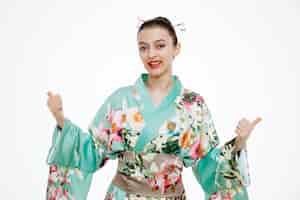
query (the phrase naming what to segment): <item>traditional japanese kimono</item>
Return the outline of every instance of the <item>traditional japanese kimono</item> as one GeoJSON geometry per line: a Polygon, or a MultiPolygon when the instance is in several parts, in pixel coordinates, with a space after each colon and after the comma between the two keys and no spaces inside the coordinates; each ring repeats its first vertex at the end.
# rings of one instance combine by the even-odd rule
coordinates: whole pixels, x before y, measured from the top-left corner
{"type": "Polygon", "coordinates": [[[204,191],[206,200],[225,199],[244,200],[248,199],[246,187],[249,183],[248,165],[246,148],[240,151],[234,151],[235,138],[218,148],[219,139],[209,110],[206,103],[201,95],[183,87],[177,75],[172,75],[174,86],[158,106],[154,105],[145,84],[148,77],[148,73],[142,73],[137,79],[134,84],[116,89],[105,101],[99,109],[85,132],[68,118],[65,118],[63,129],[55,125],[52,142],[47,159],[50,168],[46,195],[48,200],[67,199],[81,200],[86,199],[94,172],[103,167],[108,160],[118,159],[117,171],[106,194],[105,200],[182,200],[186,199],[185,191],[181,175],[184,168],[190,168],[204,191]]]}

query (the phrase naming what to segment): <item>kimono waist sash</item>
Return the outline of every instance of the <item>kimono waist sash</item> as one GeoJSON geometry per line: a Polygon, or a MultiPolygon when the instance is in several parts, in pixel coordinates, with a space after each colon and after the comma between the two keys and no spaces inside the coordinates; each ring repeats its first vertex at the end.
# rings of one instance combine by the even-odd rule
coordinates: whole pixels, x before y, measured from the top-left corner
{"type": "Polygon", "coordinates": [[[184,188],[182,180],[181,174],[183,167],[183,162],[177,156],[169,154],[157,153],[136,153],[127,151],[122,153],[119,157],[118,164],[118,169],[116,174],[112,182],[119,187],[128,193],[145,196],[158,197],[168,197],[181,196],[184,192],[184,188]]]}

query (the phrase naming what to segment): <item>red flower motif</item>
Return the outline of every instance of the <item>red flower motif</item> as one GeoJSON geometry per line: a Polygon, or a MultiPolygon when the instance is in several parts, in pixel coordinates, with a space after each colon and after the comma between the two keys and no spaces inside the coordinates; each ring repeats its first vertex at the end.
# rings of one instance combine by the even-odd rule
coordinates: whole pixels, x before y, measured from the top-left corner
{"type": "Polygon", "coordinates": [[[223,200],[233,200],[233,199],[230,193],[227,193],[223,198],[223,200]]]}
{"type": "Polygon", "coordinates": [[[220,197],[220,193],[218,192],[213,193],[210,197],[209,200],[216,200],[220,197]]]}
{"type": "Polygon", "coordinates": [[[66,189],[65,188],[63,192],[65,197],[69,196],[68,195],[68,190],[66,189]]]}
{"type": "Polygon", "coordinates": [[[57,165],[51,165],[50,168],[50,173],[57,172],[57,165]]]}
{"type": "Polygon", "coordinates": [[[196,97],[196,102],[204,103],[202,102],[204,102],[204,98],[202,96],[198,95],[196,97]]]}

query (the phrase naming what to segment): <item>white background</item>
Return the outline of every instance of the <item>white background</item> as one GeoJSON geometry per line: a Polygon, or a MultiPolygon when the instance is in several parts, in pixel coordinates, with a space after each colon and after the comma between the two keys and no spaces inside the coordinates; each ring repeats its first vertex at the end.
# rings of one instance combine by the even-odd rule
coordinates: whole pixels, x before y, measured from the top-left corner
{"type": "MultiPolygon", "coordinates": [[[[85,130],[96,111],[110,93],[115,89],[121,86],[132,84],[140,74],[145,71],[139,58],[136,44],[137,16],[147,19],[161,15],[169,18],[174,23],[185,22],[187,31],[177,33],[182,45],[182,51],[173,64],[173,73],[178,75],[185,87],[199,92],[206,100],[212,113],[222,144],[234,136],[234,129],[239,119],[245,117],[252,120],[257,116],[261,116],[263,120],[254,131],[248,143],[251,180],[252,184],[249,188],[250,197],[255,200],[272,199],[291,199],[295,200],[300,198],[299,169],[299,128],[297,116],[299,112],[299,100],[300,34],[300,2],[295,0],[209,1],[95,1],[62,0],[58,1],[18,0],[12,1],[2,0],[0,4],[0,65],[2,73],[1,84],[2,127],[1,140],[1,191],[1,199],[26,199],[39,200],[45,198],[48,170],[46,159],[55,122],[46,105],[48,89],[63,96],[65,115],[85,130]]],[[[115,172],[117,162],[113,161],[95,174],[88,199],[103,199],[107,188],[115,172]]],[[[203,194],[190,169],[185,169],[183,177],[189,199],[203,199],[203,194]]]]}

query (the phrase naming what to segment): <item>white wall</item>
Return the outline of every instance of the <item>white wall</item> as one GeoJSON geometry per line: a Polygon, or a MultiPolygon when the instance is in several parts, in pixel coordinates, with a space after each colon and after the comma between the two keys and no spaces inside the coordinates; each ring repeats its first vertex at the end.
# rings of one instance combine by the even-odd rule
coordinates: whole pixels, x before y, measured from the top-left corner
{"type": "MultiPolygon", "coordinates": [[[[285,0],[269,1],[265,0],[247,1],[178,1],[55,1],[21,0],[11,1],[5,0],[0,3],[0,38],[1,68],[8,67],[16,70],[13,79],[6,77],[2,80],[17,80],[9,86],[10,90],[15,86],[15,99],[6,102],[16,105],[15,127],[2,119],[4,130],[1,141],[1,154],[4,159],[1,169],[1,198],[10,199],[44,199],[48,172],[48,168],[45,162],[55,122],[46,105],[48,89],[59,93],[63,96],[65,114],[81,127],[85,129],[106,96],[114,89],[123,85],[132,84],[140,73],[145,72],[138,55],[136,43],[137,16],[146,19],[160,15],[170,18],[173,23],[184,22],[188,31],[178,34],[183,47],[181,53],[174,63],[174,74],[178,74],[185,87],[199,91],[206,100],[212,112],[222,143],[234,136],[234,128],[241,117],[252,119],[259,115],[264,119],[254,131],[249,141],[249,160],[252,185],[249,188],[251,199],[259,200],[268,199],[299,199],[299,141],[299,128],[297,116],[299,112],[299,95],[300,39],[300,1],[285,0]]],[[[95,174],[89,199],[103,199],[108,185],[116,170],[116,162],[111,162],[103,169],[95,174]]],[[[192,174],[191,170],[184,170],[184,180],[189,199],[203,199],[202,191],[192,174]]],[[[11,110],[5,109],[5,116],[11,116],[11,110]]]]}

